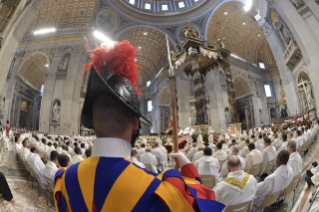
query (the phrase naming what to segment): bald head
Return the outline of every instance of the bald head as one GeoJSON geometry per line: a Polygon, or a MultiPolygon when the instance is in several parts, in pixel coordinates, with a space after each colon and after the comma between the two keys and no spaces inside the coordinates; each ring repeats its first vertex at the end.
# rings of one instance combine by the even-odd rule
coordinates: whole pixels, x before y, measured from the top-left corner
{"type": "Polygon", "coordinates": [[[241,164],[239,158],[237,156],[233,156],[228,160],[227,165],[228,172],[233,172],[240,171],[242,167],[241,168],[241,164]]]}
{"type": "Polygon", "coordinates": [[[232,154],[235,155],[237,155],[239,152],[239,147],[240,146],[236,145],[234,146],[233,146],[232,150],[232,154]]]}

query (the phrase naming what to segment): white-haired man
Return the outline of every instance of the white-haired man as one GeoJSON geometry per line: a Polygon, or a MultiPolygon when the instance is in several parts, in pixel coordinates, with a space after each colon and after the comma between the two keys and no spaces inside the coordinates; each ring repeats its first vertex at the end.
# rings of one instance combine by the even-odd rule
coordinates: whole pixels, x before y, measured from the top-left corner
{"type": "MultiPolygon", "coordinates": [[[[239,158],[241,165],[242,170],[245,170],[245,159],[243,157],[239,156],[239,152],[240,150],[238,146],[239,145],[234,145],[236,146],[233,146],[232,150],[232,154],[230,158],[234,157],[232,156],[237,156],[239,158]]],[[[230,160],[229,158],[222,166],[221,170],[219,174],[219,181],[220,181],[224,180],[227,176],[228,172],[227,164],[228,160],[230,160]]],[[[247,140],[249,141],[248,138],[247,140]]]]}
{"type": "Polygon", "coordinates": [[[37,174],[38,174],[40,179],[44,185],[47,185],[47,180],[45,176],[45,165],[41,159],[44,157],[45,153],[45,149],[39,145],[36,149],[36,153],[32,158],[31,162],[31,166],[36,175],[37,174]]]}

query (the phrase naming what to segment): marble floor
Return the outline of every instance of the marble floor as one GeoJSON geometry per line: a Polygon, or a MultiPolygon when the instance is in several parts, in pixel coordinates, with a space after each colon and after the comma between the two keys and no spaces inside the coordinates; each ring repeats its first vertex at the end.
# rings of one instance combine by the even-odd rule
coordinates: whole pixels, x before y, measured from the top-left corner
{"type": "MultiPolygon", "coordinates": [[[[52,199],[49,198],[48,205],[44,190],[41,191],[41,196],[38,195],[38,186],[36,182],[33,182],[33,189],[31,180],[27,181],[26,172],[23,172],[21,168],[21,163],[17,161],[13,143],[10,143],[9,150],[0,153],[1,162],[0,163],[0,171],[5,175],[15,200],[20,206],[14,206],[10,203],[2,199],[0,193],[0,212],[48,212],[55,211],[55,208],[51,204],[53,199],[52,194],[47,193],[52,199]]],[[[303,173],[298,187],[295,192],[295,197],[292,195],[286,198],[284,203],[276,207],[278,208],[268,208],[268,211],[277,212],[304,212],[309,211],[311,205],[309,201],[317,189],[317,187],[313,187],[309,189],[305,181],[305,173],[307,169],[311,168],[311,162],[319,158],[319,136],[309,149],[309,152],[303,158],[303,173]]]]}
{"type": "Polygon", "coordinates": [[[21,168],[21,163],[17,161],[16,154],[15,155],[14,145],[10,142],[9,150],[2,152],[1,155],[0,172],[2,172],[5,176],[9,185],[15,201],[18,203],[18,206],[14,206],[10,203],[2,199],[0,194],[0,212],[55,212],[55,207],[50,206],[53,202],[53,198],[52,194],[47,193],[48,196],[51,196],[52,200],[47,203],[46,194],[45,190],[41,190],[41,196],[38,196],[38,186],[37,182],[33,182],[33,189],[32,184],[29,177],[29,181],[27,182],[26,172],[23,172],[21,168]]]}

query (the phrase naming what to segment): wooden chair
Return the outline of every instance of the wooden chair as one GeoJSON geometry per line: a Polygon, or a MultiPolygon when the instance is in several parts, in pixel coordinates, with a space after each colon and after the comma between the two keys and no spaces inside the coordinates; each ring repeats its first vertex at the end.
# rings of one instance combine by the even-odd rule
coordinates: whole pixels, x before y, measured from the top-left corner
{"type": "Polygon", "coordinates": [[[261,171],[261,169],[262,163],[257,164],[253,165],[249,171],[248,170],[248,174],[250,174],[254,176],[255,177],[259,175],[261,171]]]}
{"type": "Polygon", "coordinates": [[[276,150],[276,153],[280,147],[281,146],[275,146],[276,150]]]}
{"type": "Polygon", "coordinates": [[[220,166],[220,170],[218,171],[221,171],[222,167],[226,160],[220,160],[219,162],[220,166]]]}
{"type": "Polygon", "coordinates": [[[216,183],[215,182],[215,175],[200,175],[200,177],[202,181],[202,185],[205,186],[205,187],[210,189],[214,187],[216,183]]]}
{"type": "Polygon", "coordinates": [[[265,173],[267,173],[273,169],[274,165],[274,163],[275,159],[274,159],[270,161],[269,160],[266,166],[264,171],[262,171],[264,172],[259,174],[261,175],[265,173]]]}
{"type": "Polygon", "coordinates": [[[148,171],[152,171],[152,166],[149,164],[143,164],[145,165],[145,169],[148,171]]]}
{"type": "Polygon", "coordinates": [[[277,191],[277,192],[270,194],[268,194],[260,206],[256,206],[256,209],[260,209],[269,207],[271,205],[277,201],[280,196],[280,194],[283,192],[281,191],[277,191]]]}
{"type": "MultiPolygon", "coordinates": [[[[48,189],[49,187],[48,191],[50,195],[51,193],[53,198],[53,193],[55,188],[54,183],[54,181],[50,178],[46,177],[48,184],[48,189]]],[[[52,200],[54,199],[51,199],[52,206],[53,208],[53,201],[52,200]]],[[[47,206],[48,204],[48,197],[47,199],[47,206]]]]}
{"type": "Polygon", "coordinates": [[[28,164],[27,164],[29,168],[29,172],[32,178],[33,178],[32,181],[32,190],[33,188],[33,179],[37,179],[36,178],[33,171],[32,167],[28,164]]]}
{"type": "Polygon", "coordinates": [[[164,171],[164,167],[162,163],[161,162],[161,161],[159,157],[156,157],[157,161],[157,164],[158,170],[162,171],[160,172],[164,171]]]}
{"type": "Polygon", "coordinates": [[[303,146],[299,146],[297,152],[300,154],[303,146]]]}
{"type": "Polygon", "coordinates": [[[44,184],[40,178],[39,174],[35,172],[34,173],[34,174],[38,182],[38,195],[41,196],[41,191],[40,187],[44,188],[46,191],[46,199],[47,197],[47,185],[44,184]]]}
{"type": "Polygon", "coordinates": [[[237,205],[231,206],[227,206],[224,210],[224,212],[249,212],[252,204],[252,200],[250,201],[248,201],[248,202],[237,205]]]}
{"type": "Polygon", "coordinates": [[[281,193],[280,197],[283,197],[291,193],[292,192],[294,192],[293,201],[292,208],[294,204],[295,192],[295,190],[298,186],[300,181],[301,175],[302,174],[295,176],[292,181],[285,190],[285,191],[281,193]]]}

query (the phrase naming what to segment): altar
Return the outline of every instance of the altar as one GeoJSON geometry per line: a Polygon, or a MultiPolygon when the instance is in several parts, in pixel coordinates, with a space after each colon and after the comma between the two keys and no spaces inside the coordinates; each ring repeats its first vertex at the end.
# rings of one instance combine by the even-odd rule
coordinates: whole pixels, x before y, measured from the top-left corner
{"type": "Polygon", "coordinates": [[[239,134],[241,134],[242,128],[241,130],[242,124],[243,123],[239,122],[237,123],[233,123],[227,124],[228,129],[228,133],[232,136],[234,137],[238,135],[239,134]]]}

